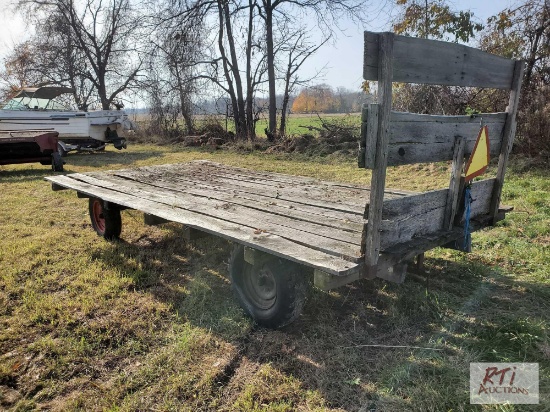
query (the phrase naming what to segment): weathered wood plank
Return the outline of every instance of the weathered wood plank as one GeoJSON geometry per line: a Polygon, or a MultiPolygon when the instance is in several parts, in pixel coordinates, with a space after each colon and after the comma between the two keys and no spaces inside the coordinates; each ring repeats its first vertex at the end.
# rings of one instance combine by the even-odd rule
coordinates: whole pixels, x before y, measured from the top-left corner
{"type": "Polygon", "coordinates": [[[525,64],[521,61],[516,61],[514,65],[514,73],[513,78],[507,111],[508,115],[505,126],[502,144],[500,150],[498,166],[495,185],[494,185],[491,203],[491,214],[493,217],[493,224],[496,223],[504,181],[505,172],[507,167],[509,155],[512,148],[515,136],[516,126],[516,116],[518,109],[519,100],[525,64]]]}
{"type": "Polygon", "coordinates": [[[367,118],[364,120],[365,146],[365,167],[373,170],[375,162],[376,145],[377,139],[378,122],[379,104],[370,104],[363,108],[363,116],[367,118]]]}
{"type": "MultiPolygon", "coordinates": [[[[111,172],[112,176],[118,177],[149,184],[159,187],[228,202],[240,204],[244,206],[253,207],[263,210],[272,211],[276,214],[281,214],[306,221],[321,222],[327,226],[341,228],[357,232],[357,227],[364,223],[362,218],[354,213],[343,212],[305,204],[255,194],[239,190],[233,187],[203,184],[197,181],[189,181],[182,179],[157,179],[141,171],[127,171],[125,172],[111,172]]],[[[100,179],[106,175],[94,175],[100,179]]]]}
{"type": "MultiPolygon", "coordinates": [[[[230,166],[210,161],[202,160],[198,161],[187,162],[194,166],[195,162],[208,167],[214,168],[218,171],[223,171],[224,173],[231,174],[235,171],[246,176],[260,180],[272,181],[276,183],[283,183],[285,182],[300,185],[304,184],[313,186],[318,188],[321,187],[335,188],[345,190],[349,189],[353,193],[360,191],[365,192],[367,198],[370,192],[370,186],[365,185],[334,181],[324,180],[309,177],[293,175],[289,175],[271,172],[264,172],[230,166]]],[[[389,195],[402,196],[417,193],[415,192],[402,189],[386,188],[385,193],[389,195]]]]}
{"type": "MultiPolygon", "coordinates": [[[[312,189],[329,188],[353,193],[360,192],[369,192],[370,188],[367,186],[342,182],[322,180],[310,177],[291,175],[286,175],[278,173],[256,171],[203,160],[197,160],[191,162],[169,165],[159,166],[167,172],[184,171],[189,171],[193,173],[204,171],[210,174],[215,174],[220,175],[240,181],[249,181],[255,183],[259,183],[271,186],[278,186],[286,184],[303,188],[314,188],[312,189]]],[[[158,166],[153,166],[149,168],[157,169],[158,166]]]]}
{"type": "Polygon", "coordinates": [[[432,210],[445,207],[448,189],[437,189],[439,190],[430,191],[397,199],[384,200],[383,206],[382,217],[383,220],[391,220],[395,221],[400,220],[408,220],[416,216],[432,210]]]}
{"type": "MultiPolygon", "coordinates": [[[[455,139],[461,137],[465,139],[465,155],[469,155],[473,150],[479,131],[481,119],[488,128],[491,154],[496,156],[500,151],[502,135],[507,114],[503,113],[475,115],[477,117],[463,116],[436,116],[407,113],[392,112],[391,118],[388,154],[388,166],[452,160],[455,139]]],[[[373,164],[367,157],[365,162],[366,168],[372,168],[373,164]]],[[[369,140],[367,140],[365,151],[370,151],[369,140]]],[[[375,137],[370,140],[371,147],[375,141],[375,137]]],[[[367,138],[369,134],[367,129],[367,138]]]]}
{"type": "Polygon", "coordinates": [[[448,243],[462,237],[463,233],[461,228],[455,228],[450,231],[444,230],[432,233],[428,235],[420,236],[412,240],[395,245],[394,246],[383,251],[380,261],[381,265],[393,266],[403,262],[411,261],[416,256],[428,250],[448,243]]]}
{"type": "MultiPolygon", "coordinates": [[[[326,190],[342,190],[342,195],[346,197],[349,193],[354,196],[360,196],[363,200],[363,194],[368,197],[370,190],[370,186],[340,182],[322,180],[308,177],[267,172],[259,172],[204,160],[195,160],[193,161],[184,163],[153,166],[148,166],[131,169],[123,169],[119,172],[134,171],[141,171],[157,175],[162,177],[179,176],[190,174],[198,176],[198,172],[203,171],[209,175],[213,173],[218,174],[222,173],[224,176],[233,178],[238,181],[242,175],[245,181],[250,180],[256,183],[270,182],[270,185],[275,186],[286,183],[301,188],[310,188],[326,190]]],[[[396,197],[409,195],[417,192],[399,189],[386,188],[385,193],[391,197],[396,197]]]]}
{"type": "Polygon", "coordinates": [[[394,37],[393,33],[385,33],[379,36],[379,43],[376,52],[378,56],[377,76],[378,82],[378,98],[381,103],[378,110],[378,119],[377,140],[373,171],[372,174],[368,218],[365,234],[365,266],[375,266],[378,260],[380,249],[380,231],[386,174],[389,136],[389,129],[392,103],[393,59],[394,37]]]}
{"type": "Polygon", "coordinates": [[[491,214],[491,201],[494,185],[496,180],[495,178],[483,179],[485,180],[476,181],[471,184],[471,193],[473,200],[471,206],[471,210],[470,214],[472,219],[482,215],[491,214]]]}
{"type": "MultiPolygon", "coordinates": [[[[447,230],[446,209],[449,189],[441,189],[412,196],[384,201],[382,218],[391,220],[391,225],[382,228],[381,235],[381,250],[386,250],[397,244],[403,243],[420,236],[425,236],[447,230]]],[[[472,182],[471,191],[474,201],[471,206],[471,220],[483,215],[489,214],[492,189],[495,179],[487,179],[479,181],[472,182]]],[[[460,225],[463,221],[463,215],[457,220],[460,225]]],[[[461,203],[464,197],[461,195],[461,203]]],[[[463,207],[460,212],[462,214],[463,207]]]]}
{"type": "MultiPolygon", "coordinates": [[[[439,189],[397,199],[384,200],[382,218],[386,220],[391,220],[395,221],[404,220],[409,220],[417,216],[436,209],[445,208],[449,189],[439,189]]],[[[472,197],[476,200],[472,203],[471,216],[489,213],[487,204],[495,179],[493,178],[473,182],[471,186],[472,197]]]]}
{"type": "MultiPolygon", "coordinates": [[[[350,213],[355,213],[363,208],[366,196],[360,193],[359,191],[354,194],[348,192],[347,198],[342,198],[343,195],[332,189],[327,187],[304,189],[297,187],[268,187],[256,182],[240,181],[226,177],[199,171],[187,174],[179,174],[172,171],[162,172],[155,168],[142,168],[142,170],[149,174],[149,179],[155,179],[174,182],[185,182],[199,184],[208,184],[214,187],[221,187],[259,195],[273,199],[280,199],[294,202],[298,204],[312,205],[328,209],[350,213]]],[[[116,174],[128,173],[133,171],[122,171],[116,174]]]]}
{"type": "Polygon", "coordinates": [[[417,237],[431,234],[442,230],[445,213],[445,207],[443,206],[429,210],[425,210],[424,212],[406,219],[400,219],[395,221],[391,230],[382,230],[381,235],[381,243],[380,250],[384,251],[397,244],[407,242],[417,237]]]}
{"type": "Polygon", "coordinates": [[[81,174],[75,174],[71,177],[93,184],[102,185],[108,183],[109,187],[115,190],[118,188],[123,191],[134,190],[150,198],[153,197],[162,196],[167,199],[175,199],[190,203],[190,207],[197,207],[201,213],[210,213],[211,209],[241,213],[243,222],[248,225],[250,218],[256,216],[260,219],[267,219],[267,221],[307,231],[316,234],[354,244],[360,236],[362,224],[351,224],[342,220],[332,219],[333,226],[321,224],[328,219],[311,219],[310,215],[302,214],[306,221],[292,214],[297,212],[292,209],[285,209],[279,210],[273,205],[263,207],[252,202],[242,202],[230,196],[221,196],[214,191],[197,191],[190,188],[182,187],[175,189],[157,182],[148,182],[137,180],[130,180],[111,175],[104,175],[97,178],[81,174]]]}
{"type": "MultiPolygon", "coordinates": [[[[509,59],[491,54],[480,50],[459,44],[439,41],[402,36],[395,36],[394,54],[392,59],[393,73],[393,81],[397,82],[497,88],[509,90],[514,70],[514,62],[509,59]]],[[[364,69],[363,76],[365,80],[376,80],[380,79],[379,72],[380,60],[378,53],[380,38],[386,33],[365,32],[364,69]]]]}
{"type": "Polygon", "coordinates": [[[220,220],[238,224],[259,232],[263,231],[275,234],[301,244],[338,256],[343,256],[350,259],[359,259],[359,249],[360,235],[335,229],[323,227],[315,224],[300,222],[280,216],[276,216],[238,205],[212,200],[214,199],[199,198],[183,193],[176,193],[152,186],[148,186],[134,182],[120,180],[112,182],[105,178],[99,179],[81,174],[73,174],[71,178],[100,187],[154,201],[167,206],[197,212],[220,220]]]}
{"type": "Polygon", "coordinates": [[[229,222],[223,221],[194,212],[175,208],[152,201],[129,195],[77,181],[67,176],[54,176],[45,178],[57,184],[110,202],[158,216],[164,219],[180,223],[226,239],[234,241],[283,258],[337,275],[346,275],[361,269],[359,265],[296,243],[275,235],[267,233],[256,233],[249,228],[229,222]]]}

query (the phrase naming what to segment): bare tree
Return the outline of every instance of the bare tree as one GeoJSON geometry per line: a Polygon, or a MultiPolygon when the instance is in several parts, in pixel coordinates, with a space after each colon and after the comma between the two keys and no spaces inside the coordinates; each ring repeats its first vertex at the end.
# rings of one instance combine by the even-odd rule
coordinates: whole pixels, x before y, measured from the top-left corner
{"type": "Polygon", "coordinates": [[[276,54],[274,38],[274,32],[277,17],[286,21],[291,21],[296,23],[298,16],[306,14],[313,14],[317,20],[320,28],[326,33],[333,33],[342,17],[347,17],[357,21],[363,21],[363,17],[366,0],[307,0],[303,1],[289,0],[263,0],[258,6],[259,14],[265,22],[266,50],[268,74],[269,108],[269,122],[268,129],[271,134],[277,135],[276,77],[275,68],[276,54]]]}
{"type": "MultiPolygon", "coordinates": [[[[57,65],[57,70],[50,69],[50,74],[59,76],[51,82],[67,83],[76,88],[85,90],[80,96],[88,96],[93,92],[97,97],[103,109],[107,109],[125,90],[135,84],[139,73],[142,69],[143,59],[139,49],[140,39],[138,35],[143,25],[139,23],[143,18],[134,12],[129,0],[87,0],[81,4],[71,0],[23,0],[18,4],[32,15],[39,33],[45,34],[36,43],[42,49],[57,53],[56,59],[49,56],[50,64],[57,65]]],[[[86,105],[89,98],[85,98],[80,104],[86,105]]]]}
{"type": "Polygon", "coordinates": [[[312,44],[309,40],[306,28],[300,28],[295,31],[286,30],[285,36],[280,40],[281,44],[277,54],[282,57],[285,62],[282,72],[282,78],[284,83],[284,87],[281,111],[279,134],[284,135],[286,131],[286,122],[290,95],[295,91],[298,86],[307,84],[317,76],[313,76],[308,78],[300,78],[298,74],[302,66],[308,58],[312,55],[322,46],[329,41],[330,37],[326,38],[318,44],[312,44]]]}

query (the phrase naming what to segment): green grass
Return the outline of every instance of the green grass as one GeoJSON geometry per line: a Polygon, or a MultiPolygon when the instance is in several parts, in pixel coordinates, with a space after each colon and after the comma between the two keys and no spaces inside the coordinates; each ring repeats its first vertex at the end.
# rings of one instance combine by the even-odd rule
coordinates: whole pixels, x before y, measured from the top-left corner
{"type": "MultiPolygon", "coordinates": [[[[318,131],[314,129],[310,131],[307,127],[322,128],[322,122],[339,122],[345,119],[351,122],[356,122],[358,129],[361,125],[360,114],[356,113],[348,114],[291,114],[287,119],[286,136],[292,136],[306,134],[312,134],[317,135],[318,131]]],[[[235,132],[235,126],[233,122],[229,120],[226,127],[225,116],[220,115],[216,116],[198,117],[195,124],[199,127],[203,125],[205,121],[210,121],[215,118],[223,128],[227,127],[228,131],[235,132]]],[[[267,117],[262,117],[256,124],[256,132],[258,138],[266,138],[265,130],[268,125],[268,121],[267,117]]],[[[147,128],[148,116],[141,114],[137,121],[141,129],[147,128]]],[[[279,126],[280,119],[278,117],[277,124],[279,126]]],[[[183,123],[180,124],[183,128],[183,123]]]]}
{"type": "MultiPolygon", "coordinates": [[[[343,119],[351,119],[356,120],[358,127],[360,127],[360,114],[353,114],[349,115],[343,114],[291,114],[287,120],[286,135],[297,135],[309,133],[317,134],[318,132],[314,128],[311,132],[307,127],[322,128],[322,122],[337,122],[343,119]]],[[[264,129],[268,127],[268,122],[267,117],[258,121],[256,125],[256,132],[259,137],[265,137],[264,129]]]]}
{"type": "MultiPolygon", "coordinates": [[[[468,255],[440,248],[426,254],[427,278],[409,277],[402,286],[377,281],[360,281],[328,293],[314,291],[302,317],[284,330],[272,331],[255,328],[232,298],[226,269],[231,244],[206,237],[193,244],[184,244],[182,228],[173,223],[159,227],[144,226],[139,212],[123,211],[123,241],[112,243],[99,239],[92,230],[87,213],[87,202],[69,191],[53,192],[43,178],[52,173],[41,165],[13,165],[0,167],[0,221],[3,227],[0,242],[0,409],[19,411],[40,409],[125,411],[148,410],[294,411],[299,410],[402,411],[519,411],[548,410],[550,383],[550,341],[548,335],[550,307],[550,178],[548,170],[537,169],[515,159],[508,174],[502,202],[516,207],[497,227],[473,235],[474,252],[468,255]],[[540,362],[541,405],[535,406],[470,406],[468,395],[469,363],[476,361],[540,362]],[[360,347],[367,344],[431,347],[442,351],[406,348],[360,347]]],[[[68,156],[67,173],[207,159],[245,167],[366,184],[370,174],[357,168],[353,160],[340,157],[310,158],[294,156],[134,145],[126,151],[68,156]]],[[[389,169],[387,186],[416,190],[444,187],[448,181],[448,165],[438,164],[389,169]]]]}

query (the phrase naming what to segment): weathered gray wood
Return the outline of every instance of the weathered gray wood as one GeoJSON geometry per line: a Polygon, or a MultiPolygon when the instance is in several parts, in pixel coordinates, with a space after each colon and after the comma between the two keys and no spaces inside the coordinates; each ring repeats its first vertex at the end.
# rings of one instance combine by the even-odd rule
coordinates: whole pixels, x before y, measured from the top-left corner
{"type": "Polygon", "coordinates": [[[426,235],[440,231],[443,226],[445,211],[445,205],[430,210],[426,209],[424,212],[406,219],[399,219],[394,222],[394,227],[390,230],[381,230],[381,241],[380,248],[382,252],[398,244],[406,242],[419,236],[426,235]]]}
{"type": "Polygon", "coordinates": [[[454,219],[456,214],[459,198],[460,182],[462,171],[464,164],[464,158],[465,138],[461,136],[456,139],[455,144],[452,166],[450,183],[446,203],[444,222],[446,229],[451,230],[454,224],[454,219]]]}
{"type": "Polygon", "coordinates": [[[471,210],[470,214],[472,219],[477,217],[481,215],[486,215],[491,213],[491,200],[494,187],[496,179],[495,178],[483,179],[485,180],[476,181],[471,184],[471,194],[474,201],[472,202],[471,206],[471,210]]]}
{"type": "Polygon", "coordinates": [[[352,274],[345,276],[337,276],[323,271],[318,269],[314,269],[314,285],[315,287],[324,291],[328,291],[345,285],[360,279],[363,278],[363,274],[360,272],[356,272],[352,274]]]}
{"type": "MultiPolygon", "coordinates": [[[[473,150],[479,131],[481,118],[489,130],[490,148],[492,156],[498,154],[500,150],[503,130],[506,117],[506,113],[484,114],[475,117],[465,116],[436,116],[407,113],[392,112],[391,118],[388,154],[388,166],[451,160],[453,156],[454,143],[456,138],[461,137],[465,138],[465,155],[469,155],[473,150]]],[[[373,165],[367,157],[365,162],[366,168],[372,168],[373,165]]],[[[370,150],[368,139],[366,145],[366,151],[370,150]]]]}
{"type": "Polygon", "coordinates": [[[188,194],[237,204],[258,209],[278,215],[283,215],[299,220],[316,223],[329,227],[356,232],[360,232],[364,222],[362,217],[350,213],[335,211],[279,199],[267,198],[263,196],[239,191],[234,189],[229,189],[225,187],[204,185],[194,182],[189,184],[183,181],[148,179],[143,172],[127,172],[114,172],[108,175],[94,175],[98,178],[109,180],[109,178],[122,178],[137,182],[188,194]]]}
{"type": "Polygon", "coordinates": [[[461,228],[455,228],[450,231],[444,230],[427,235],[419,236],[414,239],[407,242],[401,243],[385,250],[382,254],[379,264],[382,265],[393,266],[403,262],[411,261],[416,256],[426,251],[445,244],[460,238],[463,236],[463,232],[461,228]]]}
{"type": "Polygon", "coordinates": [[[378,120],[379,104],[367,104],[363,109],[365,141],[365,168],[372,169],[374,168],[375,160],[377,136],[378,124],[378,120]]]}
{"type": "Polygon", "coordinates": [[[209,199],[201,199],[181,193],[176,194],[172,192],[134,182],[109,182],[105,179],[100,179],[80,174],[73,174],[72,178],[95,186],[117,191],[123,193],[153,200],[160,204],[189,211],[197,211],[204,215],[243,226],[259,233],[264,232],[272,233],[300,244],[306,244],[315,249],[356,261],[359,259],[359,249],[356,245],[360,243],[360,234],[355,234],[334,229],[327,229],[311,223],[305,223],[273,216],[267,213],[260,213],[256,210],[209,199]]]}
{"type": "Polygon", "coordinates": [[[365,262],[367,266],[373,266],[377,263],[380,250],[380,226],[382,218],[382,211],[387,165],[387,156],[389,136],[389,129],[392,100],[392,92],[393,70],[392,64],[393,56],[394,35],[391,33],[385,33],[379,36],[379,46],[377,50],[378,60],[378,98],[380,102],[378,113],[378,118],[377,141],[374,164],[374,169],[372,173],[371,187],[368,217],[365,240],[366,249],[365,252],[365,262]]]}
{"type": "MultiPolygon", "coordinates": [[[[394,82],[449,85],[454,86],[487,87],[492,88],[509,89],[512,79],[514,68],[514,61],[460,44],[402,36],[395,36],[394,53],[392,61],[394,82]]],[[[378,49],[380,40],[386,33],[379,33],[365,32],[364,72],[363,76],[365,80],[378,80],[381,60],[378,56],[378,49]]]]}
{"type": "MultiPolygon", "coordinates": [[[[246,181],[241,181],[227,177],[200,171],[196,171],[191,174],[177,174],[172,171],[160,172],[151,166],[150,168],[142,168],[148,181],[157,181],[184,182],[199,185],[210,185],[213,189],[224,188],[264,196],[265,198],[286,200],[299,204],[316,206],[331,210],[350,213],[355,213],[363,208],[365,195],[358,191],[347,191],[343,194],[329,187],[309,188],[301,188],[297,186],[265,187],[262,183],[246,181]]],[[[116,174],[121,176],[126,173],[132,173],[136,171],[121,171],[116,174]]]]}
{"type": "Polygon", "coordinates": [[[509,99],[509,103],[507,109],[508,116],[505,123],[503,140],[500,151],[496,180],[493,190],[491,205],[491,214],[493,217],[493,224],[496,223],[496,218],[500,203],[505,174],[508,162],[509,155],[514,141],[516,128],[516,116],[518,108],[520,94],[525,64],[521,61],[516,61],[514,67],[514,75],[511,84],[511,91],[509,99]]]}
{"type": "MultiPolygon", "coordinates": [[[[383,219],[398,221],[403,220],[409,220],[417,216],[436,209],[445,209],[449,189],[439,189],[397,199],[392,199],[384,201],[383,211],[382,215],[383,219]]],[[[488,204],[495,179],[491,178],[473,182],[471,186],[471,191],[472,195],[475,200],[472,204],[471,215],[475,216],[489,212],[488,204]]]]}
{"type": "MultiPolygon", "coordinates": [[[[214,162],[200,160],[197,160],[185,163],[161,165],[119,170],[118,172],[143,172],[153,176],[162,178],[179,177],[193,178],[202,179],[206,176],[215,176],[222,175],[227,178],[233,179],[237,182],[245,181],[249,181],[262,184],[267,183],[271,186],[278,186],[287,183],[292,187],[300,188],[307,197],[310,187],[316,190],[331,191],[338,190],[339,195],[345,197],[349,196],[361,199],[369,195],[370,187],[365,185],[321,180],[302,176],[288,175],[284,175],[276,173],[258,172],[226,165],[214,162]],[[273,173],[273,178],[267,177],[273,173]]],[[[390,198],[408,195],[416,192],[400,189],[386,188],[385,192],[390,198]]],[[[101,175],[105,172],[95,172],[101,175]]]]}
{"type": "MultiPolygon", "coordinates": [[[[206,170],[210,174],[221,175],[240,181],[250,181],[272,186],[278,186],[286,184],[303,188],[312,188],[316,189],[323,188],[329,188],[343,191],[343,193],[369,192],[370,188],[368,186],[343,182],[323,180],[316,178],[270,172],[263,172],[226,165],[210,161],[205,161],[198,160],[190,162],[171,165],[165,165],[161,166],[164,170],[169,172],[182,171],[191,171],[195,173],[201,170],[206,170]]],[[[150,168],[156,169],[156,166],[150,168]]]]}
{"type": "MultiPolygon", "coordinates": [[[[381,225],[381,242],[380,247],[383,252],[397,244],[406,242],[417,237],[440,232],[447,229],[448,222],[446,212],[449,189],[440,189],[398,199],[384,200],[382,218],[391,221],[385,227],[381,225]]],[[[471,193],[474,201],[471,206],[471,220],[479,216],[488,214],[490,210],[490,202],[493,184],[495,179],[487,179],[473,182],[471,186],[471,193]]]]}
{"type": "Polygon", "coordinates": [[[119,187],[123,190],[136,190],[142,192],[144,196],[163,196],[168,199],[182,199],[189,202],[198,207],[202,213],[209,213],[210,208],[227,210],[231,212],[241,211],[243,222],[249,222],[248,218],[256,216],[269,222],[273,220],[294,228],[301,228],[305,227],[316,233],[325,233],[330,237],[335,236],[343,241],[354,242],[354,238],[360,235],[362,224],[347,222],[343,219],[332,219],[331,224],[325,224],[330,218],[312,219],[309,215],[300,213],[293,209],[285,208],[277,209],[276,205],[263,206],[253,202],[240,200],[230,196],[224,196],[212,190],[198,190],[180,186],[174,189],[172,185],[165,183],[123,179],[112,176],[105,175],[98,178],[84,175],[77,174],[71,176],[94,184],[103,185],[107,182],[112,189],[119,187]]]}
{"type": "MultiPolygon", "coordinates": [[[[445,207],[446,200],[448,189],[437,189],[439,190],[430,191],[397,199],[384,200],[382,215],[382,219],[387,220],[409,220],[414,217],[432,210],[445,207]]],[[[370,204],[368,208],[370,210],[370,204]]]]}
{"type": "Polygon", "coordinates": [[[99,187],[75,180],[67,176],[54,176],[45,178],[59,185],[120,205],[156,215],[164,219],[180,223],[190,227],[246,245],[268,253],[337,275],[346,275],[359,270],[362,266],[342,259],[296,243],[275,235],[267,233],[256,233],[248,228],[229,222],[223,221],[191,211],[178,209],[149,200],[99,187]]]}

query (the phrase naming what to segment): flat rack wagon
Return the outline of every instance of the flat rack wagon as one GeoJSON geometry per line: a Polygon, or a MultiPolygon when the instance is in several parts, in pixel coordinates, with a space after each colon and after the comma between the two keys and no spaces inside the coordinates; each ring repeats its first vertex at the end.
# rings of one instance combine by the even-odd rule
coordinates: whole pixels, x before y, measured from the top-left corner
{"type": "Polygon", "coordinates": [[[468,214],[471,232],[492,225],[503,218],[510,209],[499,205],[505,170],[514,136],[515,122],[523,64],[461,45],[429,40],[366,32],[364,79],[378,81],[379,104],[366,105],[363,110],[359,166],[373,169],[370,187],[281,174],[247,170],[206,161],[50,177],[53,190],[74,189],[80,197],[89,198],[89,210],[93,226],[98,234],[109,239],[121,234],[121,209],[134,209],[144,212],[146,224],[158,224],[170,221],[184,224],[189,238],[205,233],[222,237],[234,242],[236,246],[230,260],[230,277],[240,305],[261,325],[279,327],[292,321],[298,316],[305,301],[308,279],[312,272],[315,286],[328,290],[362,278],[380,278],[397,282],[404,281],[408,263],[434,247],[445,246],[467,251],[471,245],[464,244],[463,195],[464,180],[461,176],[465,158],[472,152],[480,125],[480,118],[489,131],[491,155],[500,157],[496,177],[473,182],[469,187],[474,201],[468,214]],[[472,116],[435,116],[391,112],[391,81],[499,88],[511,90],[507,112],[472,116]],[[422,193],[385,189],[385,178],[387,166],[453,160],[449,188],[422,193]]]}

